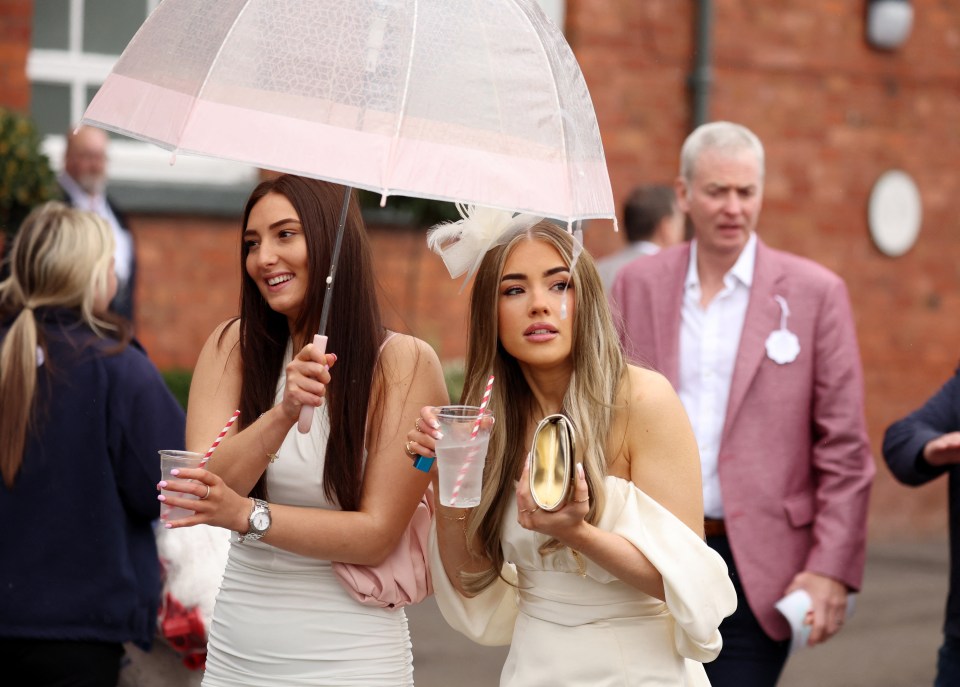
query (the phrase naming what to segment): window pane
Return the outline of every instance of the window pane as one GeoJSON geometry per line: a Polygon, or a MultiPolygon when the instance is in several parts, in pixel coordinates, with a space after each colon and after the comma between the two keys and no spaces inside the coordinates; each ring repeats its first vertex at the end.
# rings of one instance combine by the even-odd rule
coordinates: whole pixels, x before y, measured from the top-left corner
{"type": "Polygon", "coordinates": [[[38,49],[46,49],[67,50],[69,46],[69,0],[37,0],[34,4],[34,13],[32,47],[38,49]]]}
{"type": "Polygon", "coordinates": [[[41,135],[63,135],[68,129],[70,125],[70,86],[62,84],[54,84],[34,82],[32,86],[31,101],[31,115],[41,135]]]}
{"type": "Polygon", "coordinates": [[[146,18],[147,0],[85,0],[84,7],[83,51],[102,54],[119,55],[146,18]]]}

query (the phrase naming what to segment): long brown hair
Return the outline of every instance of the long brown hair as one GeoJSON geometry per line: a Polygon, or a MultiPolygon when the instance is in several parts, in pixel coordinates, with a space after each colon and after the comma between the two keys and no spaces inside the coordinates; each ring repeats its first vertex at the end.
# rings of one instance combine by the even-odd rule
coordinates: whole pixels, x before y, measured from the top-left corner
{"type": "Polygon", "coordinates": [[[488,586],[499,576],[504,560],[500,541],[506,510],[515,496],[514,486],[529,447],[523,445],[534,411],[534,398],[518,362],[501,344],[497,328],[500,282],[507,259],[519,241],[542,241],[556,248],[568,266],[572,266],[568,298],[575,299],[571,353],[573,369],[561,409],[571,420],[576,431],[578,461],[583,463],[591,497],[587,521],[597,523],[606,501],[602,483],[607,473],[607,442],[612,424],[616,394],[625,375],[626,367],[595,263],[586,251],[573,260],[573,239],[567,231],[546,220],[541,222],[488,251],[479,267],[471,294],[466,376],[461,402],[478,405],[484,392],[489,373],[497,376],[488,406],[498,421],[491,437],[484,469],[481,503],[473,510],[467,533],[469,542],[478,537],[484,555],[493,563],[487,571],[463,576],[464,585],[476,593],[488,586]]]}
{"type": "MultiPolygon", "coordinates": [[[[339,355],[326,395],[331,427],[326,449],[323,482],[326,498],[335,499],[344,511],[359,508],[367,411],[379,412],[380,393],[369,391],[383,386],[374,382],[375,371],[383,380],[377,358],[384,331],[375,289],[370,248],[355,192],[349,203],[327,329],[328,350],[339,355]]],[[[270,308],[245,268],[249,248],[241,241],[240,352],[243,365],[239,423],[243,429],[275,404],[277,380],[283,372],[283,359],[288,339],[294,336],[293,351],[299,351],[318,330],[329,267],[345,189],[341,185],[290,175],[283,175],[257,185],[247,202],[242,217],[242,231],[246,230],[251,210],[262,198],[271,193],[282,194],[296,210],[304,232],[309,284],[292,333],[286,317],[270,308]]],[[[266,497],[266,472],[251,491],[254,496],[266,497]]]]}
{"type": "Polygon", "coordinates": [[[38,326],[35,309],[60,307],[74,310],[98,338],[116,338],[117,346],[104,351],[111,354],[120,350],[130,341],[130,328],[120,316],[94,312],[94,301],[106,290],[114,251],[114,238],[108,225],[95,214],[74,209],[58,202],[49,202],[35,209],[24,221],[12,244],[10,254],[10,276],[0,284],[0,319],[14,318],[0,348],[0,399],[4,399],[0,416],[0,470],[6,488],[11,488],[21,466],[28,433],[34,431],[38,412],[36,397],[38,378],[41,373],[49,375],[54,361],[38,367],[38,352],[47,357],[47,348],[43,328],[38,326]]]}

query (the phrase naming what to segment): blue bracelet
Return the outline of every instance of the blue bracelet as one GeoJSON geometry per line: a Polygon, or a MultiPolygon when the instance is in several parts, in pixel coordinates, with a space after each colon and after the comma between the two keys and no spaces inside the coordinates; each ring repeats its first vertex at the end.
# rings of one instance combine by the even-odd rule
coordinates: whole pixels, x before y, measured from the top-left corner
{"type": "Polygon", "coordinates": [[[418,454],[413,463],[414,468],[426,473],[430,472],[434,463],[435,459],[418,454]]]}

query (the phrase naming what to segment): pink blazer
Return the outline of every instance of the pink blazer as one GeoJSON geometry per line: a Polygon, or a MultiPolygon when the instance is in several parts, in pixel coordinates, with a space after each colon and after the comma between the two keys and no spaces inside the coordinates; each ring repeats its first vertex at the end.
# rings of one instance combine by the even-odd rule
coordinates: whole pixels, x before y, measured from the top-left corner
{"type": "MultiPolygon", "coordinates": [[[[875,469],[865,425],[862,370],[848,294],[842,279],[814,262],[770,248],[758,241],[755,274],[735,365],[719,456],[719,475],[730,544],[749,604],[767,634],[777,640],[789,638],[789,627],[773,606],[799,571],[807,570],[840,580],[852,590],[859,590],[864,568],[868,498],[875,469]],[[784,297],[791,313],[786,327],[799,337],[800,353],[794,361],[780,366],[766,356],[765,343],[769,334],[780,327],[781,310],[774,296],[784,297]]],[[[619,273],[609,294],[615,317],[621,317],[621,338],[628,358],[661,371],[677,389],[679,381],[679,337],[683,287],[690,257],[689,243],[632,262],[619,273]]]]}

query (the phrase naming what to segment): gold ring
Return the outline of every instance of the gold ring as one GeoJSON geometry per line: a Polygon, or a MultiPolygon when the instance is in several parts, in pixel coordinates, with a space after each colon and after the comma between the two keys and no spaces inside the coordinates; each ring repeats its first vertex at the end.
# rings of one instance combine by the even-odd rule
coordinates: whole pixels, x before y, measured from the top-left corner
{"type": "Polygon", "coordinates": [[[211,490],[211,489],[210,485],[205,485],[206,487],[206,492],[203,496],[199,497],[199,500],[204,500],[208,498],[210,494],[211,490]]]}
{"type": "Polygon", "coordinates": [[[421,428],[420,427],[420,422],[421,418],[418,417],[415,422],[415,428],[417,432],[422,432],[421,428]]]}
{"type": "Polygon", "coordinates": [[[576,503],[582,503],[587,502],[590,500],[589,496],[583,499],[574,499],[572,500],[576,503]]]}
{"type": "Polygon", "coordinates": [[[404,446],[404,449],[408,456],[412,458],[417,458],[419,454],[411,450],[410,446],[411,442],[407,441],[404,446]]]}
{"type": "Polygon", "coordinates": [[[520,513],[528,514],[532,514],[540,510],[539,506],[538,506],[531,510],[525,509],[520,509],[520,513]]]}

